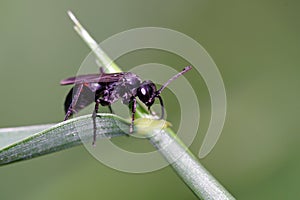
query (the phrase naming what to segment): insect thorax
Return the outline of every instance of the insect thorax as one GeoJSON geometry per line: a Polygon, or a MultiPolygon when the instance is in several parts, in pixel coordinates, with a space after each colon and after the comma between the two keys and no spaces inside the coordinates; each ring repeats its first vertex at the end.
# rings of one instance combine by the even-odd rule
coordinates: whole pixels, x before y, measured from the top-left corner
{"type": "Polygon", "coordinates": [[[111,97],[110,99],[114,102],[118,100],[120,98],[122,99],[122,103],[128,105],[131,99],[131,97],[136,96],[137,89],[141,84],[142,81],[141,80],[138,76],[130,72],[126,72],[120,81],[113,84],[112,87],[113,87],[110,95],[111,97]]]}

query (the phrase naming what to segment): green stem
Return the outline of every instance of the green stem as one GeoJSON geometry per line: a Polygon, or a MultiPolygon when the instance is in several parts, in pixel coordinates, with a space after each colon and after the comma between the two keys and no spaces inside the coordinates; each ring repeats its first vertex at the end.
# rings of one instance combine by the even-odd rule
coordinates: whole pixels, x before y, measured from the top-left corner
{"type": "MultiPolygon", "coordinates": [[[[180,140],[181,139],[177,138],[172,130],[170,128],[159,131],[154,136],[149,138],[151,142],[159,151],[172,166],[176,172],[185,182],[190,188],[199,198],[206,199],[235,199],[212,175],[199,163],[197,159],[180,140]]],[[[118,72],[122,71],[103,51],[99,46],[95,40],[93,39],[79,22],[73,14],[69,11],[68,13],[71,19],[75,24],[74,28],[81,37],[88,45],[97,57],[99,62],[105,66],[110,73],[118,72]]],[[[143,105],[137,108],[137,114],[141,117],[147,117],[147,115],[143,109],[143,105]]],[[[156,132],[158,130],[153,129],[152,132],[156,132]]],[[[152,136],[152,133],[148,134],[152,136]]]]}
{"type": "Polygon", "coordinates": [[[200,164],[198,160],[179,139],[171,129],[166,129],[161,131],[153,137],[150,138],[151,143],[156,147],[165,158],[171,165],[175,171],[190,188],[197,196],[203,199],[235,199],[214,177],[200,164]]]}
{"type": "Polygon", "coordinates": [[[75,24],[74,28],[76,32],[77,32],[90,48],[96,56],[101,64],[106,67],[107,71],[111,73],[120,72],[122,71],[107,55],[101,48],[84,28],[77,19],[71,11],[68,11],[68,14],[71,19],[74,23],[75,24]]]}

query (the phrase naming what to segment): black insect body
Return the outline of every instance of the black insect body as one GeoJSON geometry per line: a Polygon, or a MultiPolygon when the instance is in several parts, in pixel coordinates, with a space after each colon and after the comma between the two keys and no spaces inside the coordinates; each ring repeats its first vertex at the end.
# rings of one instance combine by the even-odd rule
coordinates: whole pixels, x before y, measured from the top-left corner
{"type": "Polygon", "coordinates": [[[119,99],[121,99],[123,104],[127,105],[131,104],[132,117],[130,129],[130,133],[133,132],[134,119],[134,115],[136,111],[136,96],[150,109],[157,97],[160,102],[162,111],[161,120],[164,116],[164,105],[160,94],[165,87],[172,81],[192,68],[189,66],[184,68],[181,72],[171,78],[158,90],[153,82],[148,80],[143,82],[136,74],[130,72],[112,73],[104,73],[104,69],[100,68],[100,74],[95,74],[81,75],[76,77],[72,77],[65,79],[60,82],[61,85],[65,85],[74,84],[74,87],[69,91],[64,104],[66,115],[64,120],[66,120],[73,114],[78,112],[92,103],[95,102],[95,108],[93,114],[94,135],[93,144],[95,144],[96,138],[96,115],[100,105],[109,107],[111,113],[112,113],[111,104],[115,102],[119,99]]]}

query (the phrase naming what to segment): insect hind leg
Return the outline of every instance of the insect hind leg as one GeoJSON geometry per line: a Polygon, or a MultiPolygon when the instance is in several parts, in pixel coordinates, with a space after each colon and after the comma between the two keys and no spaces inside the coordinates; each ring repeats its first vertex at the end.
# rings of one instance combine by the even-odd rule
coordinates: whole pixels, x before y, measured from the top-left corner
{"type": "Polygon", "coordinates": [[[104,67],[101,67],[99,68],[100,74],[105,74],[105,70],[104,67]]]}
{"type": "Polygon", "coordinates": [[[75,94],[72,99],[73,91],[73,89],[71,89],[68,95],[66,100],[65,107],[66,114],[64,120],[65,121],[75,112],[77,112],[74,109],[76,105],[83,88],[83,84],[79,84],[75,94]],[[66,104],[70,104],[69,103],[71,104],[69,106],[67,110],[66,108],[66,104]],[[69,97],[70,95],[70,99],[69,97]]]}

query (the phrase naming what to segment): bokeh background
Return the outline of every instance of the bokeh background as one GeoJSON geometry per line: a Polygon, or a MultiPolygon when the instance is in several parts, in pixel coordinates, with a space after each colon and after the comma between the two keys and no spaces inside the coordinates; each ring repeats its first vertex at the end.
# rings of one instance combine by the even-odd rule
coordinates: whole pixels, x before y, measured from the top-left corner
{"type": "MultiPolygon", "coordinates": [[[[63,100],[70,87],[62,87],[58,84],[61,79],[76,74],[78,68],[90,50],[74,31],[65,11],[72,10],[90,32],[99,42],[114,34],[136,27],[155,26],[173,29],[186,34],[196,40],[207,50],[218,66],[223,78],[227,93],[228,107],[226,123],[221,136],[213,151],[200,162],[238,199],[297,199],[300,194],[299,186],[300,172],[299,100],[300,32],[300,3],[296,0],[254,0],[243,1],[199,0],[181,1],[177,0],[147,1],[130,0],[126,1],[72,1],[62,0],[58,1],[32,0],[16,1],[0,0],[0,89],[1,93],[0,114],[1,127],[11,127],[60,122],[63,118],[63,100]]],[[[194,195],[169,167],[148,174],[129,174],[110,169],[93,158],[83,147],[79,146],[74,148],[26,161],[0,167],[0,199],[21,199],[25,200],[46,199],[175,199],[197,199],[194,195]]],[[[131,53],[120,58],[117,62],[127,71],[133,66],[149,62],[156,62],[166,64],[178,70],[187,64],[186,61],[166,52],[146,50],[131,53]]],[[[200,102],[201,114],[200,128],[196,139],[190,148],[197,155],[210,119],[210,107],[209,94],[201,76],[194,73],[185,75],[193,85],[200,102]]],[[[163,96],[166,101],[169,121],[173,122],[175,130],[180,113],[176,113],[177,102],[168,90],[163,96]]],[[[114,142],[128,149],[151,150],[151,145],[128,137],[114,139],[114,142]]]]}

